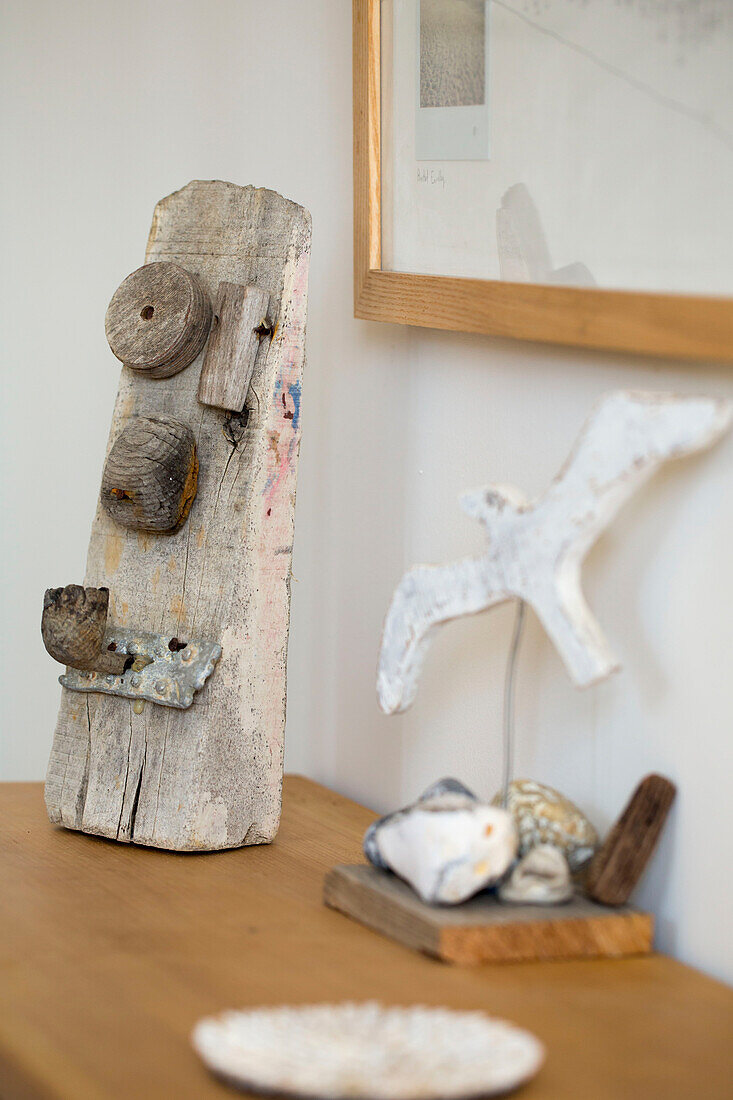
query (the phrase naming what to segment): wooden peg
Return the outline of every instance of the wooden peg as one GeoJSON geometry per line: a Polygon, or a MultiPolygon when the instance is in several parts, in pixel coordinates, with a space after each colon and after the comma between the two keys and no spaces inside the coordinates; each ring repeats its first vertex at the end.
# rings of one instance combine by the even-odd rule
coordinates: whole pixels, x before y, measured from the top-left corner
{"type": "Polygon", "coordinates": [[[101,502],[108,513],[118,524],[131,529],[155,532],[174,532],[185,522],[196,494],[198,471],[198,462],[194,435],[186,425],[172,417],[135,417],[120,433],[111,448],[104,468],[101,491],[101,502]]]}
{"type": "Polygon", "coordinates": [[[586,890],[590,897],[604,905],[623,906],[641,877],[656,846],[676,793],[675,785],[660,775],[650,774],[640,782],[620,817],[590,864],[585,883],[586,890]]]}
{"type": "Polygon", "coordinates": [[[200,376],[198,398],[201,403],[234,412],[241,412],[244,407],[248,389],[259,355],[265,354],[273,328],[268,317],[269,295],[257,287],[220,281],[217,291],[211,334],[200,376]]]}
{"type": "Polygon", "coordinates": [[[211,304],[198,278],[178,265],[170,262],[152,262],[136,270],[124,280],[111,299],[105,319],[105,330],[109,345],[115,356],[131,369],[142,372],[155,379],[167,378],[184,369],[195,359],[204,346],[211,322],[211,304]]]}
{"type": "Polygon", "coordinates": [[[133,665],[135,658],[129,655],[108,650],[103,646],[108,616],[109,592],[108,588],[87,588],[73,584],[65,587],[47,590],[44,597],[41,629],[44,645],[51,656],[62,664],[76,669],[96,671],[107,674],[121,675],[133,665]]]}

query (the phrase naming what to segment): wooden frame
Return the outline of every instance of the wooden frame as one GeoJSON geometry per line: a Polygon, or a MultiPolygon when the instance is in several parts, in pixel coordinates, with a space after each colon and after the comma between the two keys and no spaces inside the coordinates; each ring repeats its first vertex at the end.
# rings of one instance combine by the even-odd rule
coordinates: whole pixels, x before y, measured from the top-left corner
{"type": "Polygon", "coordinates": [[[354,190],[354,313],[357,318],[388,322],[662,356],[733,362],[733,298],[579,288],[393,272],[381,268],[380,143],[381,138],[380,69],[380,0],[353,0],[354,190]]]}

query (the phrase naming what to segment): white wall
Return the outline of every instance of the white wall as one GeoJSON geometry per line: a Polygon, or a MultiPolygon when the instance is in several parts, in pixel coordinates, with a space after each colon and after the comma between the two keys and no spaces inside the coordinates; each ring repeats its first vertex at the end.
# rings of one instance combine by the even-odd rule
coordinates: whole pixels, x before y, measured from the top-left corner
{"type": "MultiPolygon", "coordinates": [[[[733,371],[379,325],[353,320],[351,298],[351,16],[349,0],[268,0],[223,0],[213,3],[14,0],[6,4],[2,56],[4,185],[2,208],[3,476],[2,777],[40,779],[44,772],[58,701],[57,670],[41,647],[39,625],[43,588],[81,580],[118,372],[104,339],[103,314],[115,286],[141,261],[154,202],[190,179],[218,177],[275,188],[311,208],[314,226],[302,456],[298,501],[286,763],[382,811],[395,806],[444,773],[454,773],[488,797],[499,786],[502,677],[513,615],[509,607],[446,627],[431,652],[416,703],[406,716],[386,720],[377,709],[374,685],[380,626],[392,588],[407,565],[418,559],[438,561],[481,548],[480,533],[455,504],[460,489],[490,481],[514,481],[529,492],[541,490],[560,464],[593,401],[610,387],[633,386],[733,395],[733,371]]],[[[585,575],[588,597],[627,668],[610,682],[581,694],[572,688],[553,650],[532,618],[522,650],[518,689],[518,771],[561,787],[605,830],[642,774],[655,768],[679,783],[678,803],[637,900],[658,914],[660,946],[711,972],[733,980],[733,947],[726,922],[733,857],[731,613],[733,609],[731,435],[714,452],[668,468],[631,503],[589,557],[585,575]]]]}

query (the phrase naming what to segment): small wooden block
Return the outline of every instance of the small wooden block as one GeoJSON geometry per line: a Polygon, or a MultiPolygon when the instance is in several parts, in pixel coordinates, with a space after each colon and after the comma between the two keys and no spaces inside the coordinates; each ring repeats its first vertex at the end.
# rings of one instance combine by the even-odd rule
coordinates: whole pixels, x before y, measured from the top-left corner
{"type": "Polygon", "coordinates": [[[634,792],[626,807],[588,868],[585,886],[590,896],[603,905],[617,906],[625,904],[643,873],[656,846],[676,793],[675,785],[660,775],[651,774],[643,779],[634,792]]]}
{"type": "Polygon", "coordinates": [[[653,916],[629,909],[609,910],[580,895],[563,906],[504,905],[487,892],[455,907],[433,907],[422,902],[406,883],[395,876],[368,865],[334,866],[324,880],[324,903],[404,945],[445,961],[469,966],[486,962],[508,962],[597,957],[616,957],[648,953],[652,950],[653,916]]]}
{"type": "Polygon", "coordinates": [[[203,404],[238,413],[243,410],[249,386],[260,351],[266,355],[272,328],[268,319],[269,295],[256,286],[244,286],[229,282],[220,282],[217,290],[211,333],[199,382],[198,399],[203,404]]]}

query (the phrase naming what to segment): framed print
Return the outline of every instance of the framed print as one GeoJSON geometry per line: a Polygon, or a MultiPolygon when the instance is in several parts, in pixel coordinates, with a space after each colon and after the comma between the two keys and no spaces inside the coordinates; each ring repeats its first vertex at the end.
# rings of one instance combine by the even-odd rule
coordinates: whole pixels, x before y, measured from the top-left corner
{"type": "Polygon", "coordinates": [[[363,318],[658,355],[733,361],[733,30],[733,6],[722,0],[685,0],[673,5],[618,4],[613,0],[542,0],[354,0],[354,154],[355,316],[363,318]]]}
{"type": "Polygon", "coordinates": [[[418,161],[441,160],[481,160],[489,157],[489,90],[489,10],[484,0],[469,0],[457,4],[449,0],[419,0],[415,24],[417,36],[417,63],[411,66],[416,75],[415,156],[418,161]]]}

